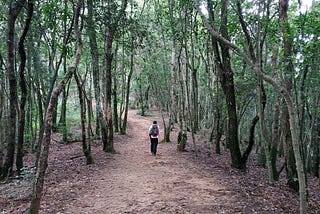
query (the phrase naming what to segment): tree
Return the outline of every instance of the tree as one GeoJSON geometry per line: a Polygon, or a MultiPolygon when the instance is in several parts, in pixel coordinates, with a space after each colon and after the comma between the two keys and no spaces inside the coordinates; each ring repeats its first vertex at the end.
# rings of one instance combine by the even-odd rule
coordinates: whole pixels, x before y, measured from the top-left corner
{"type": "Polygon", "coordinates": [[[198,11],[204,24],[207,28],[212,36],[218,41],[226,45],[245,60],[246,63],[248,64],[258,77],[260,77],[267,82],[273,86],[277,91],[281,92],[284,97],[286,104],[288,108],[289,116],[289,123],[292,141],[295,159],[296,159],[296,165],[298,174],[299,184],[300,208],[300,213],[307,213],[307,195],[305,179],[305,174],[301,157],[299,139],[297,133],[297,125],[295,121],[297,117],[296,116],[293,106],[292,98],[287,90],[282,86],[267,75],[263,73],[255,63],[237,46],[230,42],[224,37],[216,32],[214,28],[210,25],[205,16],[202,14],[198,0],[194,0],[198,11]]]}
{"type": "Polygon", "coordinates": [[[24,48],[24,44],[28,31],[29,31],[32,18],[33,14],[33,1],[28,1],[27,8],[28,12],[24,29],[19,41],[18,45],[18,49],[20,57],[21,63],[20,61],[19,74],[19,79],[21,91],[21,97],[19,111],[19,118],[18,137],[16,161],[16,166],[19,173],[22,168],[23,168],[23,150],[25,126],[25,108],[27,100],[27,96],[28,92],[27,85],[25,77],[26,55],[26,52],[24,48]]]}
{"type": "Polygon", "coordinates": [[[74,27],[77,40],[77,46],[75,54],[73,58],[73,61],[70,66],[67,72],[62,80],[52,92],[49,103],[46,113],[44,134],[43,136],[40,155],[36,174],[36,181],[33,187],[33,193],[29,210],[29,213],[39,213],[40,205],[42,194],[44,182],[48,159],[50,142],[51,140],[51,134],[53,122],[53,111],[56,105],[59,96],[65,86],[75,72],[79,63],[82,51],[83,44],[82,43],[80,26],[79,25],[79,19],[81,11],[83,7],[83,0],[78,0],[74,13],[74,27]]]}
{"type": "MultiPolygon", "coordinates": [[[[86,158],[86,163],[88,164],[92,164],[93,162],[93,158],[91,154],[91,149],[90,140],[87,144],[87,134],[85,125],[86,121],[85,108],[86,103],[85,100],[85,92],[82,86],[83,86],[83,84],[80,80],[79,74],[76,71],[74,74],[75,79],[77,84],[79,97],[80,109],[81,126],[82,136],[82,148],[86,158]]],[[[91,116],[89,113],[88,115],[89,119],[91,116]]]]}
{"type": "MultiPolygon", "coordinates": [[[[222,42],[212,35],[212,46],[214,54],[215,59],[215,63],[220,82],[225,96],[228,115],[227,142],[230,149],[232,162],[232,166],[239,169],[246,169],[246,162],[251,151],[253,145],[249,145],[245,153],[241,154],[239,145],[238,130],[237,107],[235,96],[234,81],[232,68],[231,63],[231,58],[229,52],[230,46],[222,42]]],[[[223,1],[221,7],[221,23],[220,27],[221,37],[228,39],[227,20],[227,15],[228,1],[223,1]]],[[[211,22],[215,19],[212,11],[212,4],[209,2],[208,6],[211,22]]],[[[256,122],[254,122],[259,120],[253,119],[253,128],[256,122]]],[[[251,141],[252,144],[255,141],[251,141]]]]}
{"type": "MultiPolygon", "coordinates": [[[[114,132],[113,131],[112,107],[112,68],[113,52],[112,47],[115,35],[117,33],[118,27],[119,22],[124,15],[125,14],[125,10],[127,6],[127,0],[122,0],[121,7],[117,14],[108,18],[105,24],[104,50],[104,55],[105,63],[104,67],[105,73],[105,87],[104,85],[105,91],[105,115],[107,123],[108,130],[107,137],[107,142],[103,146],[103,150],[106,152],[114,152],[113,139],[114,132]]],[[[110,15],[117,9],[116,6],[118,6],[114,3],[109,2],[106,13],[110,15]]]]}
{"type": "MultiPolygon", "coordinates": [[[[283,61],[285,73],[285,86],[288,93],[293,94],[293,78],[292,73],[294,69],[293,63],[291,59],[292,55],[292,36],[290,33],[290,25],[288,22],[288,16],[287,12],[289,4],[288,0],[279,0],[279,19],[283,41],[284,57],[283,61]]],[[[289,122],[289,115],[288,108],[285,104],[283,107],[283,129],[284,135],[283,133],[284,140],[283,138],[284,148],[285,152],[284,153],[286,162],[287,180],[289,186],[297,191],[299,190],[299,185],[297,177],[297,170],[295,164],[295,158],[293,150],[293,145],[289,122]]]]}
{"type": "Polygon", "coordinates": [[[88,24],[87,28],[89,40],[92,62],[92,70],[94,87],[94,91],[96,103],[96,107],[97,117],[98,122],[97,127],[101,127],[101,136],[103,144],[107,144],[107,123],[104,117],[102,106],[101,98],[100,79],[99,59],[99,55],[96,32],[94,26],[94,7],[93,0],[88,0],[88,24]]]}
{"type": "Polygon", "coordinates": [[[7,151],[6,155],[3,169],[2,174],[2,178],[12,174],[13,170],[14,158],[16,140],[16,135],[17,105],[18,98],[17,91],[17,78],[15,72],[15,24],[16,20],[22,9],[26,1],[27,0],[16,0],[18,1],[11,0],[9,4],[8,28],[7,43],[7,70],[9,82],[10,94],[9,102],[10,108],[9,125],[9,129],[7,151]]]}
{"type": "MultiPolygon", "coordinates": [[[[0,164],[0,173],[3,169],[2,162],[3,164],[3,160],[4,142],[3,138],[4,140],[3,133],[4,135],[3,129],[4,131],[3,126],[4,122],[3,115],[5,103],[5,99],[4,95],[3,86],[1,82],[0,91],[0,164]]],[[[2,173],[1,172],[0,174],[1,175],[2,173]]]]}

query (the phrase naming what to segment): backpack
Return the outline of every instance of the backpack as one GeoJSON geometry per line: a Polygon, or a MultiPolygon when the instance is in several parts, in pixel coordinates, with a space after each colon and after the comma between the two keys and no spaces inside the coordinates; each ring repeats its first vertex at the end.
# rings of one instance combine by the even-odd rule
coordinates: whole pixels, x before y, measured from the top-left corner
{"type": "Polygon", "coordinates": [[[159,129],[157,124],[153,124],[152,127],[150,135],[154,137],[158,136],[159,132],[159,129]]]}

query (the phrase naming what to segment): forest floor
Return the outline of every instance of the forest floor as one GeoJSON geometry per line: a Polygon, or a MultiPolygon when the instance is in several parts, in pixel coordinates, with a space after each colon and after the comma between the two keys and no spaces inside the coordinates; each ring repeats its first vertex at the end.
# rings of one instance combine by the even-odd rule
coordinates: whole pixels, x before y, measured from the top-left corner
{"type": "MultiPolygon", "coordinates": [[[[286,187],[284,175],[275,185],[268,184],[267,169],[257,166],[254,155],[249,159],[247,172],[241,172],[230,167],[230,156],[227,151],[222,151],[222,155],[214,155],[214,148],[208,147],[206,141],[207,137],[196,136],[197,156],[195,154],[192,140],[188,144],[188,152],[178,153],[176,149],[177,130],[173,130],[171,137],[172,143],[159,143],[157,156],[151,156],[147,129],[153,120],[159,121],[160,128],[163,127],[159,113],[154,111],[147,117],[138,116],[134,110],[130,110],[129,117],[127,135],[115,135],[115,144],[116,154],[109,154],[102,151],[101,143],[95,141],[92,145],[92,153],[96,163],[86,166],[80,142],[63,145],[53,141],[51,145],[50,154],[40,213],[58,213],[105,214],[129,213],[133,214],[148,213],[207,214],[216,213],[299,213],[299,195],[286,187]]],[[[31,191],[30,176],[27,172],[23,179],[16,178],[0,185],[0,213],[26,213],[29,205],[31,191]]],[[[309,184],[310,206],[309,213],[320,213],[320,180],[311,176],[308,180],[309,184]]],[[[33,157],[28,155],[25,163],[30,164],[25,171],[32,171],[33,157]]]]}

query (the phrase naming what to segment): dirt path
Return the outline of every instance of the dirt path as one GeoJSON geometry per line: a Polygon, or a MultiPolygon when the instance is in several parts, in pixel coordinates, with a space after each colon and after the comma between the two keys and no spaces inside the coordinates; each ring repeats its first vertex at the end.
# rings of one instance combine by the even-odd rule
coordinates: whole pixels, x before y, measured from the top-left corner
{"type": "MultiPolygon", "coordinates": [[[[172,143],[159,143],[157,156],[151,156],[147,129],[153,120],[160,122],[160,132],[162,126],[160,116],[155,112],[151,112],[152,117],[140,117],[132,109],[129,113],[128,130],[127,135],[115,135],[115,148],[118,154],[111,154],[103,152],[99,141],[93,142],[92,148],[95,164],[86,165],[80,142],[63,145],[53,142],[50,149],[49,162],[40,213],[49,214],[71,214],[75,213],[86,214],[122,214],[126,213],[135,214],[153,213],[160,214],[177,214],[254,213],[272,214],[295,213],[299,212],[298,194],[288,189],[285,184],[285,178],[281,178],[279,182],[274,185],[268,184],[267,170],[256,165],[254,160],[248,161],[248,171],[244,173],[230,167],[230,156],[225,152],[222,156],[215,155],[204,146],[206,138],[197,137],[198,148],[202,148],[197,159],[192,152],[192,147],[187,149],[191,152],[177,153],[176,148],[177,131],[173,131],[171,137],[172,143]]],[[[0,187],[0,213],[27,213],[32,188],[22,180],[0,187]]],[[[309,213],[320,213],[319,179],[312,177],[309,181],[309,191],[311,208],[309,213]]],[[[32,165],[35,160],[25,160],[32,165]]]]}
{"type": "Polygon", "coordinates": [[[92,178],[95,182],[95,187],[66,206],[64,213],[212,213],[220,207],[217,198],[225,204],[232,198],[231,192],[226,192],[224,187],[219,186],[213,177],[199,172],[199,167],[194,163],[188,162],[183,156],[189,154],[178,154],[175,149],[176,143],[163,144],[159,144],[158,149],[158,155],[155,157],[150,155],[147,131],[152,118],[146,119],[147,118],[137,116],[134,112],[130,112],[129,119],[128,136],[129,142],[116,142],[115,147],[119,154],[114,155],[106,167],[92,178]]]}
{"type": "MultiPolygon", "coordinates": [[[[273,186],[269,185],[267,179],[267,170],[254,165],[255,161],[249,161],[247,174],[230,168],[230,155],[210,156],[211,152],[202,151],[201,158],[196,158],[192,152],[176,153],[177,130],[172,132],[172,143],[159,143],[157,156],[151,156],[147,129],[153,120],[157,120],[162,128],[160,116],[157,112],[151,112],[152,117],[142,117],[136,114],[136,111],[129,111],[128,132],[125,136],[117,135],[115,139],[115,148],[118,153],[113,155],[104,153],[98,145],[92,149],[97,163],[87,166],[83,163],[85,159],[69,158],[73,151],[75,157],[82,153],[80,144],[72,145],[62,147],[66,154],[61,154],[61,150],[56,149],[57,154],[51,154],[51,162],[56,163],[49,167],[48,183],[46,185],[46,193],[43,200],[42,213],[121,214],[119,213],[142,214],[146,213],[169,214],[173,213],[180,214],[244,213],[298,213],[299,208],[298,195],[285,187],[285,179],[273,186]],[[61,156],[69,157],[67,161],[59,158],[61,156]]],[[[316,205],[309,213],[319,213],[319,184],[314,192],[310,192],[310,197],[316,205]]],[[[204,140],[197,137],[197,142],[204,146],[204,140]]]]}

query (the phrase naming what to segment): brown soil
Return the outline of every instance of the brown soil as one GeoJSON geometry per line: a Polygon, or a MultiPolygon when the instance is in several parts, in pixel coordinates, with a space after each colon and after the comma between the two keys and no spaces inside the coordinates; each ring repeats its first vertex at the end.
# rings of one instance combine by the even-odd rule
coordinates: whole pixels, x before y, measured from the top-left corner
{"type": "MultiPolygon", "coordinates": [[[[241,172],[231,168],[229,162],[230,156],[225,150],[221,156],[214,155],[213,150],[206,146],[205,138],[197,137],[198,158],[193,151],[193,144],[189,141],[188,152],[180,153],[176,152],[177,131],[173,131],[171,137],[173,142],[159,144],[157,156],[151,156],[147,129],[153,120],[158,120],[162,128],[161,117],[156,112],[152,112],[150,117],[139,117],[133,109],[129,114],[128,135],[115,135],[115,144],[116,154],[108,154],[101,151],[101,143],[97,142],[93,143],[92,148],[95,164],[86,165],[81,148],[81,143],[74,143],[63,145],[52,142],[49,164],[41,207],[41,213],[104,213],[110,214],[117,213],[196,213],[299,213],[298,195],[286,187],[284,177],[275,185],[269,185],[267,181],[267,170],[256,165],[254,157],[249,160],[247,173],[241,172]]],[[[19,180],[13,180],[12,182],[0,185],[0,207],[1,213],[26,213],[29,203],[31,190],[29,185],[19,180]]],[[[319,179],[309,178],[310,213],[320,213],[320,190],[319,179]]],[[[28,159],[31,164],[33,159],[28,159]]]]}

